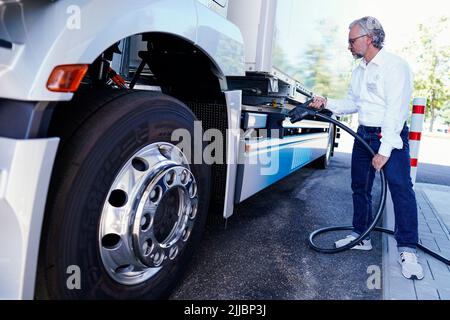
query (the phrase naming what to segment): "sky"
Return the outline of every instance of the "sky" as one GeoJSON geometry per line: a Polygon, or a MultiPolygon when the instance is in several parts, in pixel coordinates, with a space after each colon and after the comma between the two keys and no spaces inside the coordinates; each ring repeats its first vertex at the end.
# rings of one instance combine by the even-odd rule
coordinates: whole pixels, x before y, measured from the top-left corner
{"type": "MultiPolygon", "coordinates": [[[[418,23],[425,23],[431,19],[443,16],[450,17],[450,0],[375,0],[371,1],[353,0],[278,0],[281,9],[277,17],[279,22],[283,25],[282,30],[290,30],[279,35],[278,41],[289,46],[286,51],[292,63],[294,63],[303,50],[311,43],[321,43],[321,35],[316,29],[319,20],[324,19],[328,22],[339,27],[336,36],[337,41],[336,48],[336,60],[351,59],[351,54],[347,51],[348,25],[357,18],[370,15],[376,17],[382,24],[386,34],[385,47],[388,51],[397,52],[407,45],[414,38],[418,23]]],[[[450,27],[449,34],[441,40],[450,43],[450,27]]],[[[345,65],[338,62],[337,65],[345,65]]]]}

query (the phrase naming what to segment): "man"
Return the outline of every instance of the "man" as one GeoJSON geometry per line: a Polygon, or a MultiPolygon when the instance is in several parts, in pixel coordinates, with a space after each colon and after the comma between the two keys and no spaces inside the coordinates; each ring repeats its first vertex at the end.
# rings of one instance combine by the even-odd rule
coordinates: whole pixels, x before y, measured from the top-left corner
{"type": "MultiPolygon", "coordinates": [[[[409,104],[412,93],[412,75],[407,62],[383,49],[385,34],[381,24],[374,17],[363,17],[350,24],[348,47],[355,59],[363,58],[353,72],[347,99],[338,100],[315,96],[310,106],[316,108],[324,107],[339,115],[359,112],[359,122],[358,133],[373,149],[377,154],[374,158],[356,139],[353,147],[351,171],[354,211],[353,220],[354,232],[345,238],[335,242],[336,247],[344,246],[354,240],[368,228],[372,221],[372,202],[371,191],[376,170],[384,169],[394,206],[395,216],[395,236],[400,256],[399,262],[402,268],[402,274],[407,278],[423,279],[423,270],[417,259],[416,250],[418,239],[418,222],[416,201],[410,176],[409,133],[406,121],[409,115],[409,104]]],[[[351,249],[372,250],[371,239],[365,239],[351,249]]]]}

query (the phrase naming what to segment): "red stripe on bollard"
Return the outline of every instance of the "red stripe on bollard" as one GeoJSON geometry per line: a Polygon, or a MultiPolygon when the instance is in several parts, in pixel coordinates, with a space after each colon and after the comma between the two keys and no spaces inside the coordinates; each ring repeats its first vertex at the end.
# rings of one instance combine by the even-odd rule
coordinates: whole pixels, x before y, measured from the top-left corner
{"type": "Polygon", "coordinates": [[[425,106],[414,105],[413,108],[413,113],[416,114],[424,114],[425,112],[425,106]]]}
{"type": "Polygon", "coordinates": [[[411,140],[420,141],[421,139],[421,132],[410,132],[409,135],[409,140],[411,140]]]}
{"type": "Polygon", "coordinates": [[[418,159],[412,158],[411,159],[411,167],[417,167],[418,165],[418,159]]]}

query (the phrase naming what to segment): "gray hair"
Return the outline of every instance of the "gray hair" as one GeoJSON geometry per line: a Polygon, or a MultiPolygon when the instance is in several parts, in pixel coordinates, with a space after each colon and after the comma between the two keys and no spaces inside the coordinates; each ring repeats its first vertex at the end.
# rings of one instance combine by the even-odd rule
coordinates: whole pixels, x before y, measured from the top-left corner
{"type": "Polygon", "coordinates": [[[385,38],[385,33],[381,24],[376,18],[368,16],[361,18],[356,20],[351,23],[349,27],[351,29],[354,25],[359,25],[361,29],[361,35],[368,34],[372,39],[372,43],[376,48],[380,49],[383,47],[385,38]]]}

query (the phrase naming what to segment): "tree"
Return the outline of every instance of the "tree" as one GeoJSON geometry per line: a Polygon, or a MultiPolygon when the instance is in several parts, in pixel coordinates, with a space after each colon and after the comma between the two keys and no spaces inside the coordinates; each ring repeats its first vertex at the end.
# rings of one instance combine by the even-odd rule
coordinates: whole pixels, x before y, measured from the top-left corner
{"type": "Polygon", "coordinates": [[[335,57],[341,53],[337,51],[336,36],[338,27],[324,20],[320,20],[317,27],[319,43],[310,43],[302,56],[298,59],[300,63],[297,72],[298,78],[303,79],[305,85],[310,88],[317,94],[337,98],[345,97],[347,91],[351,73],[351,65],[349,64],[344,73],[338,68],[335,57]]]}
{"type": "Polygon", "coordinates": [[[441,110],[440,115],[444,123],[445,124],[450,126],[450,102],[448,105],[441,110]]]}
{"type": "Polygon", "coordinates": [[[443,17],[431,21],[427,24],[419,24],[418,29],[418,34],[415,40],[403,50],[412,60],[417,62],[418,67],[415,73],[414,87],[416,96],[424,96],[428,98],[428,103],[427,114],[430,118],[430,132],[433,131],[433,126],[440,109],[442,109],[448,102],[450,98],[449,85],[450,87],[450,47],[446,35],[449,28],[449,21],[448,17],[443,17]]]}
{"type": "Polygon", "coordinates": [[[341,98],[345,96],[347,91],[351,73],[351,66],[349,63],[348,68],[344,68],[346,72],[341,72],[338,67],[336,61],[337,51],[336,41],[337,27],[324,20],[318,21],[317,30],[318,34],[317,39],[318,43],[309,43],[305,51],[296,59],[297,63],[293,64],[289,62],[286,54],[281,47],[276,44],[274,46],[274,65],[290,75],[316,94],[337,98],[341,98]]]}

